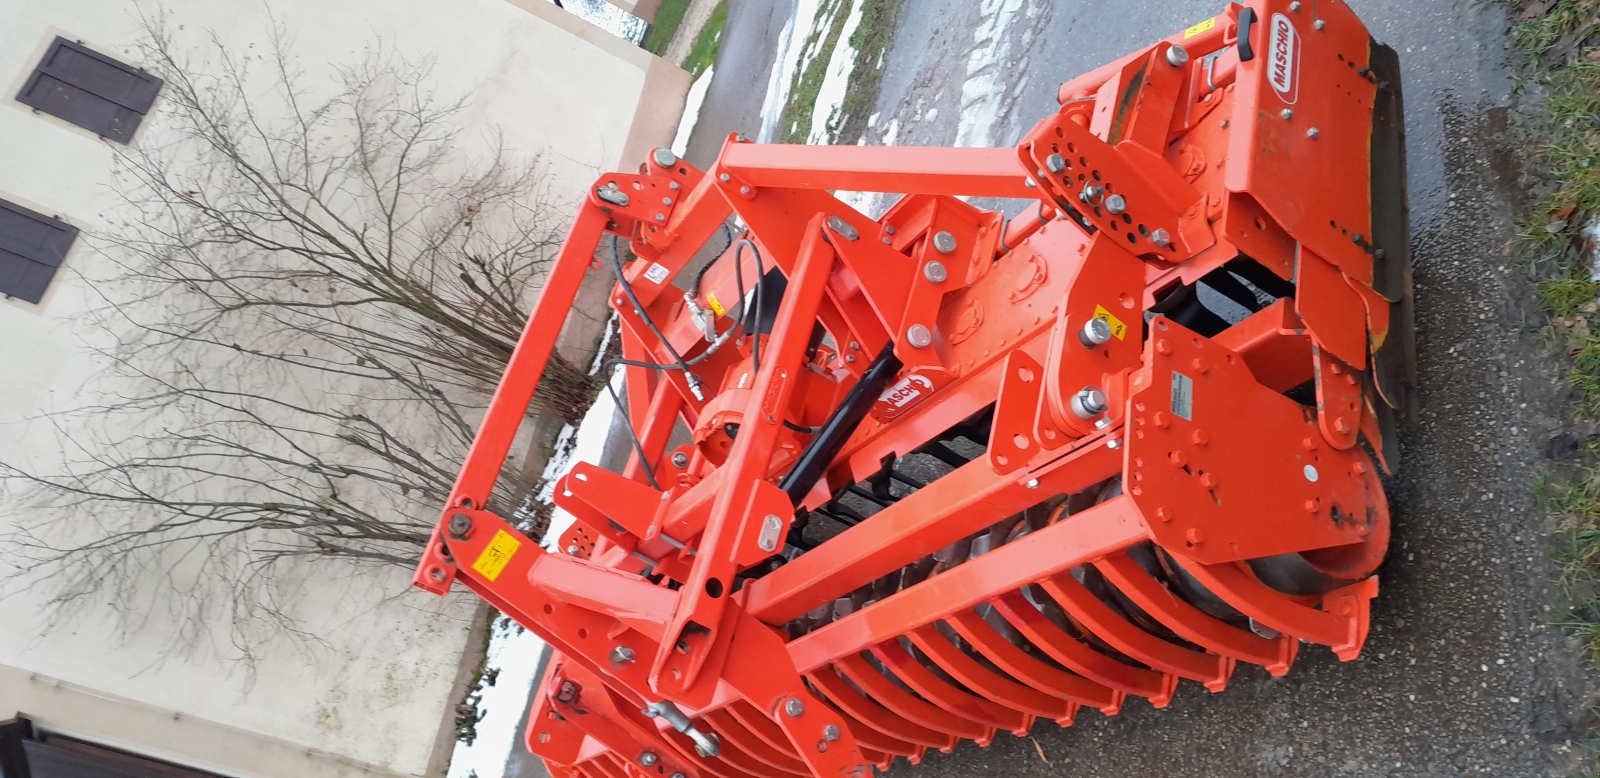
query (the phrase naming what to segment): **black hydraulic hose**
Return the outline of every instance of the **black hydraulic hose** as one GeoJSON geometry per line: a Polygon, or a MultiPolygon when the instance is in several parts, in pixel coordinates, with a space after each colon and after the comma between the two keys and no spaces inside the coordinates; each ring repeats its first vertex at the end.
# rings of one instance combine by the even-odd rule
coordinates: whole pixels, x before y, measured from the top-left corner
{"type": "Polygon", "coordinates": [[[893,352],[894,343],[887,343],[860,379],[830,415],[820,431],[806,446],[795,465],[784,477],[778,486],[790,496],[792,504],[799,506],[870,410],[879,397],[903,365],[893,352]]]}
{"type": "Polygon", "coordinates": [[[617,236],[612,234],[610,246],[610,260],[621,286],[636,312],[674,360],[676,369],[682,370],[692,389],[698,385],[698,381],[688,369],[689,366],[659,329],[640,302],[626,279],[617,249],[617,236]]]}

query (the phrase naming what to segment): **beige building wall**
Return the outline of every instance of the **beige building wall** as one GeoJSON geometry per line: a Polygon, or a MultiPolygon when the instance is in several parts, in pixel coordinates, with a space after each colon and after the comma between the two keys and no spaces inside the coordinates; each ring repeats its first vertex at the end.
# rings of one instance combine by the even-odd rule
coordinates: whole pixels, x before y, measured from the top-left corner
{"type": "MultiPolygon", "coordinates": [[[[421,775],[433,756],[476,602],[465,595],[446,600],[408,591],[408,571],[309,567],[297,615],[325,644],[274,643],[248,668],[231,660],[225,633],[182,657],[167,653],[170,626],[155,615],[142,633],[118,634],[113,613],[92,610],[69,624],[46,623],[44,592],[0,582],[0,720],[20,711],[46,727],[170,760],[242,776],[421,775]]],[[[572,203],[601,172],[637,167],[651,147],[670,143],[690,81],[687,73],[541,0],[266,0],[276,18],[289,29],[306,70],[358,60],[377,39],[404,56],[434,61],[440,93],[473,92],[468,129],[498,127],[511,151],[543,152],[555,197],[572,203]]],[[[133,0],[0,0],[0,127],[0,197],[64,219],[88,232],[101,228],[117,201],[110,188],[113,145],[62,121],[36,113],[12,99],[50,41],[59,34],[133,64],[128,44],[140,34],[133,0]]],[[[75,394],[100,366],[73,326],[93,300],[72,272],[96,262],[81,236],[41,305],[0,299],[0,461],[43,464],[57,443],[47,424],[26,421],[42,412],[71,408],[75,394]]],[[[210,30],[241,52],[264,45],[267,20],[258,0],[167,0],[161,5],[189,30],[210,30]]],[[[0,501],[0,535],[16,519],[0,501]]],[[[151,121],[160,122],[159,98],[151,121]]]]}

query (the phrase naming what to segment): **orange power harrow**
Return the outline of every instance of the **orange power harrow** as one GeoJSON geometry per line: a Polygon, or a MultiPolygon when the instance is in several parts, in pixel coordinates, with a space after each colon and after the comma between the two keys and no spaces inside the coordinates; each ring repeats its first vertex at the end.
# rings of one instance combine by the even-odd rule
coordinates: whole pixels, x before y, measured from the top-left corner
{"type": "Polygon", "coordinates": [[[734,135],[704,173],[659,149],[637,174],[603,175],[582,205],[417,572],[416,586],[442,594],[458,581],[552,644],[555,653],[531,710],[526,744],[559,776],[868,776],[870,767],[1030,729],[1041,718],[1066,727],[1084,706],[1113,715],[1133,696],[1164,707],[1182,678],[1221,692],[1239,662],[1287,673],[1303,641],[1329,647],[1347,662],[1361,652],[1390,522],[1378,470],[1395,467],[1394,420],[1411,390],[1408,222],[1398,61],[1340,1],[1252,0],[1060,87],[1061,110],[1039,121],[1016,149],[813,147],[754,144],[734,135]],[[551,553],[484,508],[580,283],[592,266],[621,272],[611,300],[619,315],[635,453],[620,476],[583,462],[553,486],[556,504],[577,518],[551,553]],[[907,192],[881,219],[864,218],[830,191],[907,192]],[[1028,200],[1016,218],[969,205],[957,195],[1028,200]]]}

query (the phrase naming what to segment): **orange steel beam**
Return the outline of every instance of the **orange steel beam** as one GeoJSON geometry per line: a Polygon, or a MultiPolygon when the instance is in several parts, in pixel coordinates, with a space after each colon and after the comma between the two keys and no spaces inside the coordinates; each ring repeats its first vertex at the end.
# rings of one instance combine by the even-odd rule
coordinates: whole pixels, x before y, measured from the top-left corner
{"type": "Polygon", "coordinates": [[[910,192],[987,197],[1032,198],[1036,196],[1026,185],[1024,176],[1017,166],[1015,148],[949,148],[787,145],[730,143],[714,170],[729,174],[744,183],[759,188],[838,190],[880,192],[910,192]]]}

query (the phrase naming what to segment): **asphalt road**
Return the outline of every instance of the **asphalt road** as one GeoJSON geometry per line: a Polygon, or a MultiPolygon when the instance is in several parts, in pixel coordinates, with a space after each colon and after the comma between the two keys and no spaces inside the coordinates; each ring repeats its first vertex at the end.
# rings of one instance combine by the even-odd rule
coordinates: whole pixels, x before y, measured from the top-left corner
{"type": "MultiPolygon", "coordinates": [[[[1133,701],[1115,718],[1085,711],[1071,728],[1037,724],[1029,739],[1001,735],[986,749],[967,743],[950,754],[933,754],[915,767],[899,761],[891,774],[910,776],[1374,776],[1563,776],[1581,773],[1595,683],[1576,646],[1555,627],[1564,611],[1551,554],[1551,528],[1536,508],[1534,483],[1546,450],[1572,414],[1560,364],[1539,340],[1528,279],[1515,258],[1502,253],[1526,189],[1520,165],[1525,153],[1508,131],[1518,98],[1503,53],[1505,21],[1498,8],[1473,0],[1351,1],[1375,37],[1400,51],[1407,115],[1421,393],[1420,416],[1402,427],[1403,471],[1389,482],[1395,532],[1366,651],[1358,661],[1341,664],[1328,650],[1307,645],[1289,675],[1274,679],[1258,668],[1241,668],[1223,694],[1186,682],[1166,710],[1133,701]]],[[[867,143],[881,143],[890,131],[897,145],[1011,145],[1041,116],[1054,110],[1058,83],[1218,12],[1220,3],[1189,0],[905,0],[867,143]]],[[[757,129],[775,39],[789,15],[783,0],[734,0],[714,82],[688,155],[697,165],[711,162],[726,132],[757,129]]]]}

